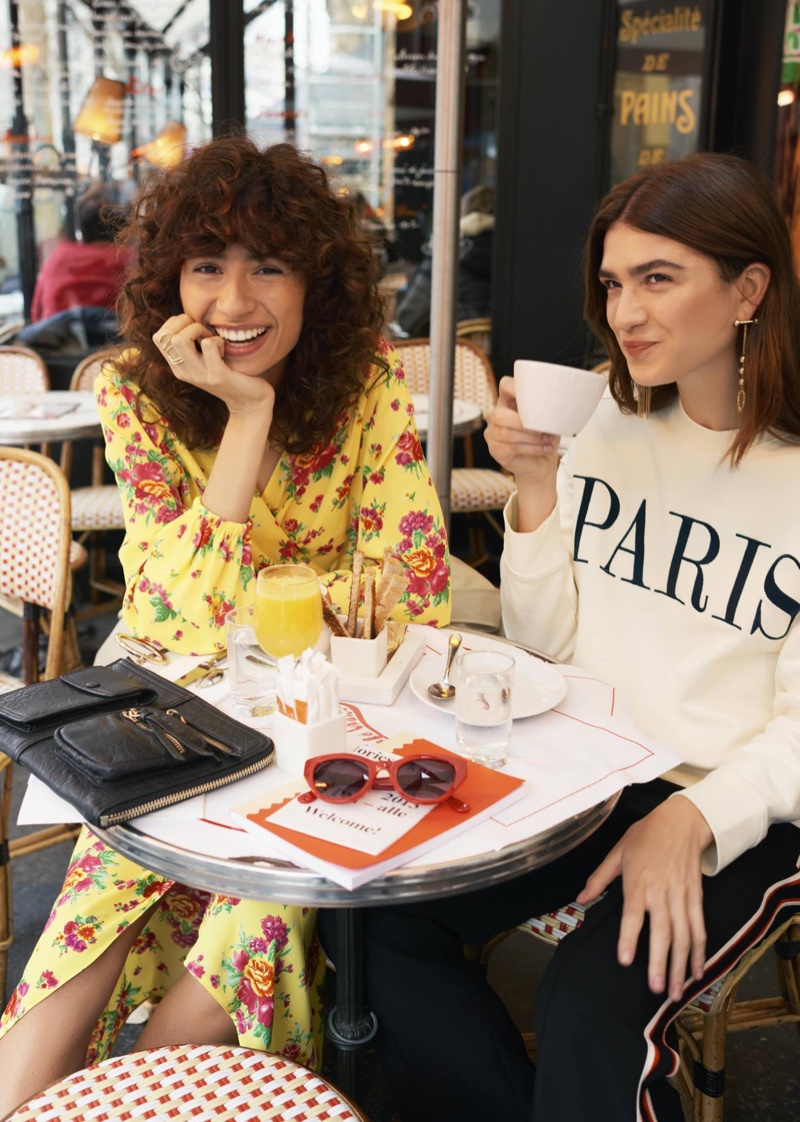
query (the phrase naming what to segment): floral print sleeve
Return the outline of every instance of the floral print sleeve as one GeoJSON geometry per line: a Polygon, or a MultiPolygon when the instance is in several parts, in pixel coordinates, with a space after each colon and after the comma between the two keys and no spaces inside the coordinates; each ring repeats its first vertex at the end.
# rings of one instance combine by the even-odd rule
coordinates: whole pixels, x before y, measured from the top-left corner
{"type": "Polygon", "coordinates": [[[223,614],[235,605],[253,578],[247,526],[222,520],[204,508],[201,496],[208,478],[190,452],[183,447],[162,419],[149,420],[153,407],[143,398],[143,422],[135,410],[135,388],[111,371],[101,373],[94,387],[106,443],[106,458],[116,478],[123,505],[127,533],[120,554],[127,587],[123,603],[123,618],[133,633],[179,652],[203,653],[224,647],[223,614]]]}
{"type": "Polygon", "coordinates": [[[337,606],[345,612],[349,598],[353,551],[357,548],[363,551],[366,563],[382,564],[384,548],[388,546],[403,562],[407,575],[407,588],[393,614],[394,618],[445,626],[450,621],[450,575],[448,547],[440,503],[432,482],[416,428],[412,406],[400,358],[386,343],[384,353],[389,368],[375,376],[360,404],[359,448],[350,483],[348,498],[350,509],[345,564],[325,581],[337,606]]]}
{"type": "Polygon", "coordinates": [[[283,455],[263,494],[254,496],[247,522],[227,522],[206,509],[203,496],[217,453],[186,448],[144,394],[136,404],[136,389],[110,368],[99,375],[95,389],[106,442],[106,458],[116,477],[124,509],[126,532],[120,556],[127,584],[122,615],[130,631],[180,653],[207,653],[225,647],[224,616],[231,608],[254,601],[256,573],[266,565],[300,560],[312,565],[330,586],[336,603],[346,607],[353,550],[361,548],[369,561],[380,563],[386,545],[401,557],[409,573],[408,587],[394,614],[397,618],[443,625],[449,621],[449,560],[441,510],[420,446],[402,368],[395,352],[383,343],[383,359],[374,366],[359,400],[341,413],[332,439],[302,456],[283,455]]]}

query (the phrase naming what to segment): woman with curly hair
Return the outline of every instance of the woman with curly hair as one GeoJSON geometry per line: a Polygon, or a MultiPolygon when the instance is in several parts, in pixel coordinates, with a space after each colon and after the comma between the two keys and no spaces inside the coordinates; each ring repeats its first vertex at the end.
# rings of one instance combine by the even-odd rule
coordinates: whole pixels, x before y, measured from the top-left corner
{"type": "MultiPolygon", "coordinates": [[[[330,187],[324,171],[288,144],[261,150],[245,137],[225,137],[203,146],[144,191],[124,236],[138,256],[121,298],[121,322],[130,347],[95,383],[107,448],[125,508],[126,534],[121,553],[127,586],[122,615],[128,629],[173,651],[204,654],[224,647],[224,616],[229,609],[254,601],[256,573],[265,565],[293,561],[311,564],[344,610],[354,550],[379,564],[388,545],[406,564],[409,584],[394,616],[434,624],[449,622],[449,563],[441,510],[421,452],[401,364],[379,334],[381,315],[373,256],[349,202],[330,187]]],[[[0,1117],[45,1085],[107,1054],[128,1014],[146,998],[161,998],[136,1046],[144,1049],[172,1043],[236,1043],[281,1053],[313,1067],[320,1063],[320,995],[324,963],[317,947],[314,910],[222,897],[189,889],[133,864],[84,829],[48,923],[0,1024],[0,1117]]]]}

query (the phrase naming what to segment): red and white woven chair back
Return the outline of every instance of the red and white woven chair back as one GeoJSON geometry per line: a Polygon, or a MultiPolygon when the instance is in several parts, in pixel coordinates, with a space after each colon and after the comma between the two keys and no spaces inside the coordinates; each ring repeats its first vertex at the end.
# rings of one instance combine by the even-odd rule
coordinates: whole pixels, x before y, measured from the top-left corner
{"type": "MultiPolygon", "coordinates": [[[[476,403],[484,413],[493,406],[497,399],[497,386],[491,364],[485,352],[470,340],[456,338],[453,377],[453,394],[456,398],[476,403]]],[[[416,339],[412,340],[398,340],[393,343],[402,360],[407,385],[411,393],[428,393],[430,388],[430,339],[416,339]]]]}
{"type": "Polygon", "coordinates": [[[105,363],[111,361],[121,353],[122,347],[114,346],[98,351],[84,359],[77,365],[70,381],[70,390],[92,392],[94,388],[94,383],[105,363]]]}
{"type": "Polygon", "coordinates": [[[70,495],[65,476],[54,462],[39,453],[10,448],[0,448],[0,594],[38,605],[63,616],[67,600],[69,575],[70,527],[70,495]]]}
{"type": "Polygon", "coordinates": [[[413,340],[397,340],[392,343],[401,357],[407,386],[410,393],[428,393],[430,386],[430,339],[415,339],[413,340]]]}
{"type": "Polygon", "coordinates": [[[478,345],[466,339],[456,338],[456,355],[454,371],[454,397],[478,404],[485,415],[495,404],[498,396],[496,379],[488,356],[478,345]]]}
{"type": "Polygon", "coordinates": [[[16,346],[0,346],[0,393],[37,393],[50,391],[50,380],[47,368],[40,355],[26,347],[16,346]]]}

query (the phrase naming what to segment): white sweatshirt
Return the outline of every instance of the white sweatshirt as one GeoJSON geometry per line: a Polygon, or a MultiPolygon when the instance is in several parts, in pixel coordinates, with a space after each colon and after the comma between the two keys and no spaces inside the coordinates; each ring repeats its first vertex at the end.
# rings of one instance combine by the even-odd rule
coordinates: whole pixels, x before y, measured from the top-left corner
{"type": "Polygon", "coordinates": [[[736,470],[723,458],[733,434],[707,430],[690,420],[678,402],[645,420],[621,414],[612,399],[604,398],[587,427],[575,438],[561,466],[557,509],[535,533],[517,533],[516,495],[507,506],[501,589],[506,635],[589,670],[629,694],[641,729],[680,750],[687,764],[666,777],[692,789],[684,792],[708,820],[716,843],[704,857],[705,872],[716,872],[761,840],[772,822],[800,820],[800,493],[800,447],[764,437],[754,445],[736,470]]]}

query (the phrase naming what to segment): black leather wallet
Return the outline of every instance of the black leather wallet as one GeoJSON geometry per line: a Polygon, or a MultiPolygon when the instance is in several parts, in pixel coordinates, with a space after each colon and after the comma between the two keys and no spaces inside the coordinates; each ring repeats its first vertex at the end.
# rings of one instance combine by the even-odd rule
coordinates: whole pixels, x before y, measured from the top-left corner
{"type": "Polygon", "coordinates": [[[0,696],[0,749],[24,766],[74,806],[88,823],[106,827],[209,791],[267,766],[274,758],[273,740],[218,710],[194,694],[124,657],[107,666],[86,668],[0,696]]]}

